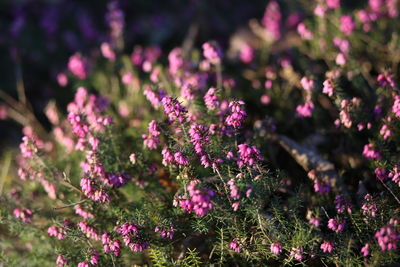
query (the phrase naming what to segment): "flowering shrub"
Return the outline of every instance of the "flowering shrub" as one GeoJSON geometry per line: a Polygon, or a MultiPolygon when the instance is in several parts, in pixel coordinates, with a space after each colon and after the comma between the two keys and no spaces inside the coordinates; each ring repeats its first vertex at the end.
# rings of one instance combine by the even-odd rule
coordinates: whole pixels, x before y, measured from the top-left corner
{"type": "Polygon", "coordinates": [[[67,106],[49,104],[45,112],[51,127],[41,127],[26,103],[1,93],[7,105],[0,105],[1,120],[25,114],[31,123],[23,128],[23,137],[15,163],[15,179],[6,185],[1,197],[0,218],[1,228],[10,238],[1,241],[0,261],[10,264],[72,266],[129,266],[133,264],[152,264],[156,266],[257,265],[303,264],[308,265],[383,265],[398,262],[400,188],[398,151],[400,147],[397,132],[400,128],[399,57],[400,37],[399,0],[371,1],[349,11],[339,0],[313,1],[313,6],[298,6],[305,13],[286,13],[282,2],[268,1],[263,19],[250,21],[249,37],[225,49],[215,41],[208,41],[196,48],[177,47],[168,52],[156,47],[135,47],[129,56],[120,48],[123,41],[124,13],[114,1],[109,7],[107,18],[110,28],[109,41],[100,43],[93,54],[74,53],[65,64],[65,71],[56,77],[60,87],[68,86],[76,93],[67,106]]]}

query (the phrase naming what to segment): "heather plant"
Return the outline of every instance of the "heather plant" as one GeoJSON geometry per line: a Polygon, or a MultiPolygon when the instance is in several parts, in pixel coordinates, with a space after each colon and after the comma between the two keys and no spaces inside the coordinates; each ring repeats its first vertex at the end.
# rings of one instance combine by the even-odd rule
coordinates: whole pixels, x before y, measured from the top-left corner
{"type": "Polygon", "coordinates": [[[86,54],[80,51],[73,53],[57,78],[60,88],[74,89],[74,96],[66,107],[51,101],[44,111],[51,128],[43,127],[26,102],[2,93],[1,118],[18,120],[22,115],[27,117],[19,150],[12,164],[10,154],[5,154],[3,177],[14,174],[1,189],[0,227],[2,238],[0,259],[5,265],[44,266],[129,266],[135,264],[161,266],[267,266],[271,265],[352,266],[379,266],[398,262],[400,178],[397,133],[400,115],[399,74],[399,0],[361,1],[359,6],[345,5],[339,0],[293,2],[300,12],[289,12],[288,4],[273,0],[267,2],[264,17],[249,21],[248,33],[234,35],[228,48],[213,40],[189,47],[176,47],[169,51],[156,46],[135,46],[128,55],[123,48],[124,14],[115,1],[109,5],[106,18],[109,24],[108,41],[97,44],[98,53],[86,54]]]}

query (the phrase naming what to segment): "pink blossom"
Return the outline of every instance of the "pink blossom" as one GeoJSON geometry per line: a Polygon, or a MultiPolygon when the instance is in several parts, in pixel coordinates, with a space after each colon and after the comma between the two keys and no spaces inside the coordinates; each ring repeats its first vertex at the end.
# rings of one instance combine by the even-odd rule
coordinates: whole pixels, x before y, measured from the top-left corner
{"type": "Polygon", "coordinates": [[[56,260],[56,263],[58,267],[64,267],[67,262],[67,258],[62,255],[59,255],[56,260]]]}
{"type": "Polygon", "coordinates": [[[361,249],[361,254],[365,257],[367,257],[370,253],[369,248],[370,250],[370,243],[366,243],[361,249]]]}
{"type": "Polygon", "coordinates": [[[64,87],[68,85],[68,78],[66,74],[62,72],[60,73],[58,73],[56,79],[57,77],[57,81],[59,85],[59,86],[64,87]]]}
{"type": "Polygon", "coordinates": [[[30,223],[32,221],[33,213],[30,209],[17,209],[19,208],[13,210],[13,212],[14,216],[19,219],[25,223],[30,223]]]}
{"type": "Polygon", "coordinates": [[[229,103],[230,113],[226,118],[225,121],[227,125],[231,126],[236,129],[242,128],[241,127],[242,125],[244,120],[247,115],[247,113],[243,110],[241,106],[245,104],[243,101],[233,101],[229,103]]]}
{"type": "Polygon", "coordinates": [[[399,236],[393,226],[389,224],[389,225],[383,227],[375,233],[375,237],[382,251],[396,250],[397,248],[397,242],[399,238],[399,236]]]}
{"type": "Polygon", "coordinates": [[[297,27],[297,31],[299,35],[300,35],[302,39],[307,40],[312,40],[314,37],[313,33],[310,31],[304,23],[299,23],[297,27]]]}
{"type": "Polygon", "coordinates": [[[281,18],[282,16],[280,10],[279,4],[274,0],[273,0],[268,3],[264,15],[262,19],[262,24],[265,28],[267,32],[271,35],[274,40],[279,40],[281,37],[281,18]]]}
{"type": "Polygon", "coordinates": [[[400,118],[400,96],[396,95],[395,98],[392,108],[392,112],[394,113],[397,118],[400,118]]]}
{"type": "Polygon", "coordinates": [[[332,81],[330,79],[323,81],[323,91],[322,91],[323,93],[329,95],[327,96],[331,97],[333,96],[334,88],[332,81]]]}
{"type": "Polygon", "coordinates": [[[238,242],[234,240],[230,242],[229,247],[230,249],[234,251],[239,253],[241,250],[241,248],[238,242]]]}
{"type": "Polygon", "coordinates": [[[84,58],[78,53],[77,53],[73,55],[69,58],[68,67],[68,69],[77,77],[82,80],[86,79],[88,74],[87,71],[87,67],[84,58]]]}
{"type": "Polygon", "coordinates": [[[255,52],[254,52],[253,48],[249,45],[245,43],[241,46],[240,55],[240,60],[244,63],[249,63],[253,60],[255,52]]]}
{"type": "Polygon", "coordinates": [[[303,257],[304,257],[302,253],[303,251],[303,249],[301,248],[292,248],[292,251],[290,253],[290,257],[294,257],[296,260],[301,261],[302,261],[303,257]]]}
{"type": "Polygon", "coordinates": [[[308,101],[303,104],[304,105],[299,105],[296,107],[296,111],[298,116],[303,118],[306,117],[311,117],[315,107],[314,108],[314,103],[312,101],[308,101]]]}
{"type": "Polygon", "coordinates": [[[367,158],[368,159],[380,159],[381,157],[381,155],[378,150],[377,152],[372,144],[366,144],[363,149],[363,156],[367,158]]]}
{"type": "Polygon", "coordinates": [[[333,219],[332,217],[328,222],[328,228],[337,233],[342,232],[345,226],[345,221],[341,219],[337,218],[333,219]]]}
{"type": "Polygon", "coordinates": [[[309,91],[313,90],[314,88],[314,80],[311,79],[307,77],[303,77],[300,82],[302,87],[303,87],[304,90],[309,91]]]}
{"type": "Polygon", "coordinates": [[[216,108],[219,104],[218,98],[216,92],[217,92],[216,88],[210,88],[207,92],[204,97],[204,101],[206,105],[206,107],[210,110],[212,110],[216,108]]]}
{"type": "Polygon", "coordinates": [[[246,144],[239,144],[238,147],[238,156],[237,163],[239,167],[244,167],[242,166],[249,167],[254,167],[255,163],[261,159],[260,151],[254,146],[250,146],[246,144]]]}
{"type": "Polygon", "coordinates": [[[326,0],[326,4],[328,8],[333,9],[341,8],[340,7],[340,0],[326,0]]]}
{"type": "Polygon", "coordinates": [[[112,49],[110,44],[105,42],[101,44],[101,52],[103,56],[107,59],[111,61],[115,61],[116,57],[116,55],[114,51],[112,49]]]}
{"type": "Polygon", "coordinates": [[[212,64],[219,64],[221,61],[221,51],[218,45],[215,43],[205,42],[202,47],[203,49],[203,56],[212,64]]]}
{"type": "Polygon", "coordinates": [[[331,253],[333,249],[334,244],[333,242],[325,241],[321,244],[321,246],[320,247],[322,251],[326,253],[326,252],[331,253]]]}
{"type": "Polygon", "coordinates": [[[278,242],[273,242],[275,243],[271,243],[270,249],[271,253],[276,254],[274,255],[279,255],[282,251],[282,247],[280,243],[278,242]]]}
{"type": "Polygon", "coordinates": [[[341,32],[348,36],[349,34],[350,36],[355,28],[355,23],[352,18],[351,16],[347,15],[343,15],[340,19],[340,28],[341,32]]]}

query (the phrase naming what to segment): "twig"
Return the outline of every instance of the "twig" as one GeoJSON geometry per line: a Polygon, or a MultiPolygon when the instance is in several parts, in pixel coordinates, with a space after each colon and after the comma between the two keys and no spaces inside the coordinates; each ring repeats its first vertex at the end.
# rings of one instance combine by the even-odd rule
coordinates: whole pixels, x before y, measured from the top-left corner
{"type": "Polygon", "coordinates": [[[69,204],[61,207],[54,207],[53,210],[58,210],[66,208],[77,205],[83,203],[87,201],[85,198],[84,200],[74,203],[69,204]]]}
{"type": "Polygon", "coordinates": [[[392,195],[398,203],[399,205],[400,203],[400,201],[391,189],[381,180],[380,180],[383,185],[392,195]]]}

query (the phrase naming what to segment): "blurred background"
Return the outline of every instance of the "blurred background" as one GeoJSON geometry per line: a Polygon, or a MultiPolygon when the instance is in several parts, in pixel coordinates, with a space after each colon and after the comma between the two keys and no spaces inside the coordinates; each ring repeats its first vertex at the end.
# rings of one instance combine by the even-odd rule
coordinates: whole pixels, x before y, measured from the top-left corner
{"type": "MultiPolygon", "coordinates": [[[[27,98],[39,120],[46,126],[46,119],[42,111],[49,100],[54,98],[61,107],[69,102],[74,92],[70,87],[59,88],[56,77],[58,73],[66,70],[68,58],[77,51],[89,55],[99,53],[99,45],[109,39],[110,18],[113,14],[113,4],[124,12],[119,14],[124,25],[122,52],[130,54],[137,45],[158,47],[166,54],[174,47],[181,45],[190,38],[197,46],[210,39],[215,40],[224,48],[228,46],[229,39],[235,31],[246,26],[251,18],[261,18],[268,0],[253,0],[249,2],[237,0],[182,1],[178,0],[163,1],[121,0],[117,2],[104,1],[58,0],[41,1],[37,0],[1,0],[0,5],[0,70],[1,74],[0,89],[17,98],[17,86],[24,86],[27,98]]],[[[19,144],[21,136],[21,127],[11,120],[0,120],[0,152],[8,146],[19,144]]],[[[282,12],[286,14],[297,7],[291,0],[279,3],[288,6],[282,12]]],[[[161,58],[166,60],[166,55],[161,58]]]]}

